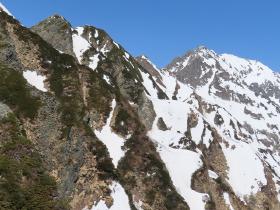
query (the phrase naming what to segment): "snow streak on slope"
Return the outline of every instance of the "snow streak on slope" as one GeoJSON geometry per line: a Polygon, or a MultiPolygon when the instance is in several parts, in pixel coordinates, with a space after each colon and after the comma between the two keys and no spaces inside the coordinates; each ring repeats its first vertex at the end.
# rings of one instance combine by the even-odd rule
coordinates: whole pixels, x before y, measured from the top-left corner
{"type": "Polygon", "coordinates": [[[81,63],[83,56],[84,52],[88,50],[90,47],[90,45],[88,41],[83,37],[82,36],[84,29],[83,27],[78,27],[74,30],[76,30],[78,34],[73,33],[72,40],[73,38],[73,50],[79,62],[81,63]]]}
{"type": "MultiPolygon", "coordinates": [[[[113,199],[113,204],[111,207],[107,207],[107,206],[104,200],[102,200],[95,204],[94,205],[91,209],[92,210],[130,210],[129,200],[128,197],[123,188],[118,182],[113,181],[113,182],[110,187],[111,192],[111,196],[113,199]]],[[[88,208],[84,208],[83,210],[88,210],[88,208]]]]}
{"type": "Polygon", "coordinates": [[[157,91],[154,87],[152,80],[150,80],[149,76],[151,76],[147,73],[145,73],[141,71],[140,72],[143,79],[143,84],[146,89],[147,90],[149,95],[154,98],[157,98],[157,91]]]}
{"type": "Polygon", "coordinates": [[[9,15],[13,17],[14,17],[4,5],[0,2],[0,13],[1,11],[2,10],[8,14],[9,15]]]}
{"type": "MultiPolygon", "coordinates": [[[[197,170],[202,166],[202,162],[198,153],[187,150],[181,149],[174,149],[166,146],[158,146],[158,150],[162,159],[166,165],[173,183],[177,190],[179,194],[183,197],[190,207],[191,209],[198,210],[204,210],[205,203],[203,201],[203,197],[207,194],[199,193],[191,189],[191,180],[193,173],[197,170]]],[[[149,135],[152,139],[156,139],[153,132],[149,135]]]]}
{"type": "Polygon", "coordinates": [[[39,90],[45,92],[47,92],[47,90],[44,86],[44,82],[46,79],[46,77],[44,76],[38,75],[36,71],[32,71],[28,70],[24,72],[23,71],[23,75],[25,79],[26,79],[29,84],[35,87],[39,90]]]}
{"type": "Polygon", "coordinates": [[[141,58],[147,61],[153,68],[159,72],[161,71],[155,66],[157,65],[155,65],[144,55],[142,55],[141,58]]]}
{"type": "MultiPolygon", "coordinates": [[[[191,113],[192,106],[182,101],[161,100],[157,98],[157,91],[147,73],[142,72],[143,84],[150,94],[149,98],[152,100],[157,117],[154,122],[152,129],[148,132],[148,136],[152,139],[157,146],[157,149],[168,170],[174,185],[178,192],[185,200],[192,209],[203,210],[205,204],[202,197],[206,194],[199,193],[191,189],[191,181],[193,173],[202,166],[202,162],[200,158],[200,154],[201,153],[183,149],[176,149],[170,146],[172,144],[176,145],[180,139],[184,137],[184,133],[187,129],[187,123],[188,113],[191,113]],[[163,131],[158,128],[157,124],[158,118],[162,118],[166,125],[168,130],[163,131]]],[[[172,97],[176,86],[176,79],[166,74],[161,73],[162,80],[165,82],[166,87],[164,90],[169,97],[172,97]]],[[[182,91],[180,93],[184,92],[180,97],[186,99],[191,92],[189,87],[181,84],[182,91]]]]}
{"type": "Polygon", "coordinates": [[[122,147],[124,144],[124,139],[119,136],[113,132],[110,125],[113,115],[114,110],[116,105],[116,101],[114,99],[112,102],[112,110],[110,114],[106,124],[100,131],[96,130],[95,133],[99,140],[100,140],[105,144],[108,149],[110,156],[112,159],[114,166],[117,168],[118,163],[121,158],[125,155],[125,153],[122,149],[122,147]]]}
{"type": "Polygon", "coordinates": [[[229,195],[228,193],[223,193],[224,198],[226,203],[229,207],[230,210],[234,210],[234,209],[231,204],[230,202],[229,195]]]}
{"type": "Polygon", "coordinates": [[[208,170],[208,173],[209,177],[213,179],[217,179],[219,177],[214,171],[210,170],[208,170]]]}
{"type": "MultiPolygon", "coordinates": [[[[77,35],[76,33],[73,33],[72,37],[73,41],[73,50],[80,64],[83,64],[83,57],[85,52],[89,50],[92,46],[90,42],[84,37],[83,36],[84,31],[84,27],[78,27],[74,30],[77,31],[77,35]]],[[[94,70],[97,68],[99,60],[100,52],[104,54],[102,55],[105,55],[107,51],[105,50],[106,44],[101,50],[97,49],[94,49],[98,51],[98,52],[89,58],[89,62],[88,66],[93,70],[94,70]]],[[[98,38],[98,31],[96,28],[94,37],[98,38]]],[[[88,40],[89,39],[91,38],[91,34],[90,32],[88,40]]]]}
{"type": "Polygon", "coordinates": [[[152,99],[157,118],[154,123],[152,130],[148,134],[150,138],[154,141],[157,146],[158,151],[169,172],[174,185],[179,193],[185,200],[192,209],[203,210],[205,204],[203,201],[203,196],[206,194],[199,193],[191,189],[191,181],[193,173],[197,170],[202,166],[202,162],[200,158],[200,153],[184,149],[177,149],[170,147],[170,144],[177,144],[180,139],[184,137],[184,133],[187,129],[187,113],[190,113],[190,107],[188,107],[186,103],[178,101],[172,101],[172,103],[167,100],[152,99]],[[165,131],[160,130],[157,126],[157,121],[160,116],[163,119],[169,129],[165,131]]]}
{"type": "Polygon", "coordinates": [[[90,60],[89,67],[94,70],[95,68],[96,70],[99,61],[99,57],[98,59],[99,55],[100,54],[95,54],[90,60]]]}
{"type": "Polygon", "coordinates": [[[152,81],[149,77],[151,76],[152,78],[156,83],[163,91],[168,97],[170,100],[174,94],[176,95],[177,99],[181,101],[186,100],[189,95],[193,92],[193,89],[187,85],[184,84],[179,81],[167,71],[160,71],[147,57],[143,56],[140,57],[152,66],[153,70],[159,74],[160,80],[162,82],[159,82],[157,77],[141,71],[142,77],[144,77],[144,85],[153,98],[157,98],[157,91],[152,81]],[[177,89],[177,94],[176,91],[176,87],[177,89]]]}

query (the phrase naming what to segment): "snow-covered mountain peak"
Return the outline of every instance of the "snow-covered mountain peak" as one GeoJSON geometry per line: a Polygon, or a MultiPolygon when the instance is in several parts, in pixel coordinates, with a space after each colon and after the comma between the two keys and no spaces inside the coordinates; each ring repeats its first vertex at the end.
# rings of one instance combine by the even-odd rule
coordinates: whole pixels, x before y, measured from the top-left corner
{"type": "Polygon", "coordinates": [[[250,59],[241,58],[234,55],[228,54],[218,54],[211,50],[203,46],[202,46],[190,51],[183,56],[175,59],[166,67],[167,71],[172,72],[182,82],[190,84],[195,88],[207,84],[211,78],[215,74],[222,74],[225,80],[232,80],[240,83],[244,82],[248,85],[251,85],[253,83],[260,85],[270,82],[275,85],[279,85],[279,75],[271,70],[270,68],[258,61],[250,59]]]}
{"type": "MultiPolygon", "coordinates": [[[[280,82],[278,74],[258,61],[240,58],[234,55],[224,54],[220,55],[204,47],[199,47],[176,59],[168,66],[165,72],[160,71],[160,80],[152,75],[158,86],[155,86],[149,78],[143,74],[144,84],[150,95],[157,116],[149,135],[158,145],[158,150],[170,173],[174,184],[186,200],[197,200],[190,204],[190,209],[204,209],[204,205],[201,201],[204,194],[198,194],[193,191],[195,185],[190,184],[195,178],[197,168],[201,167],[200,153],[204,153],[204,149],[199,149],[199,145],[205,144],[210,151],[214,148],[216,135],[220,136],[219,145],[227,166],[216,165],[210,160],[209,164],[213,166],[215,173],[214,179],[223,177],[221,171],[225,171],[225,181],[231,185],[231,190],[236,193],[237,197],[245,203],[248,203],[248,196],[262,192],[264,186],[269,186],[270,180],[266,177],[269,172],[268,167],[273,167],[272,178],[277,190],[275,195],[280,197],[278,181],[280,176],[276,170],[279,166],[279,151],[278,146],[280,125],[278,121],[280,114],[280,82]],[[181,158],[192,160],[193,165],[182,169],[184,164],[177,167],[173,163],[181,158]],[[159,86],[170,100],[159,100],[156,92],[159,86]],[[182,172],[193,171],[189,174],[184,174],[182,179],[182,172]],[[188,116],[183,114],[188,112],[188,116]]],[[[147,65],[143,64],[143,57],[141,65],[147,69],[147,65]]],[[[219,156],[218,152],[214,150],[215,156],[219,156]]]]}
{"type": "Polygon", "coordinates": [[[205,46],[201,45],[203,46],[199,46],[191,51],[195,55],[204,56],[202,57],[206,56],[210,56],[214,57],[218,55],[214,52],[214,51],[210,49],[205,46]]]}
{"type": "Polygon", "coordinates": [[[173,72],[173,73],[182,71],[183,70],[186,68],[188,68],[188,66],[194,62],[195,62],[197,67],[201,66],[201,64],[205,63],[210,66],[215,65],[218,56],[214,51],[209,49],[204,46],[200,46],[196,48],[187,52],[187,53],[180,57],[175,58],[172,62],[163,69],[167,69],[169,72],[173,72]]]}

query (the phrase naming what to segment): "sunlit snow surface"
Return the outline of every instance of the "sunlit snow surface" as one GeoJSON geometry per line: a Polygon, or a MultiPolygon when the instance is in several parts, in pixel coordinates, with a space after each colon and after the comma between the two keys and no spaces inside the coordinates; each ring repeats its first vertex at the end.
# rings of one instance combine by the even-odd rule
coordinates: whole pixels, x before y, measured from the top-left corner
{"type": "Polygon", "coordinates": [[[237,143],[235,149],[227,149],[223,145],[223,149],[227,162],[230,167],[228,172],[229,182],[232,187],[235,191],[238,196],[242,199],[243,195],[248,195],[257,193],[261,187],[267,183],[264,172],[264,168],[261,161],[256,154],[256,152],[252,149],[250,144],[242,143],[237,143]]]}
{"type": "MultiPolygon", "coordinates": [[[[102,200],[93,205],[94,206],[90,209],[93,210],[130,210],[129,200],[128,197],[123,188],[118,182],[113,181],[113,182],[110,187],[111,192],[111,196],[113,199],[113,204],[109,209],[106,204],[104,200],[102,200]]],[[[88,210],[88,208],[87,207],[82,210],[88,210]]]]}
{"type": "Polygon", "coordinates": [[[229,195],[228,193],[224,192],[223,194],[225,201],[225,202],[229,207],[230,210],[234,210],[234,209],[230,202],[229,195]]]}
{"type": "Polygon", "coordinates": [[[94,56],[90,58],[90,62],[89,67],[93,69],[93,70],[96,69],[99,61],[99,54],[95,54],[94,56]]]}
{"type": "Polygon", "coordinates": [[[9,15],[13,17],[14,17],[4,5],[0,2],[0,11],[1,13],[1,9],[9,15]]]}
{"type": "Polygon", "coordinates": [[[32,71],[28,70],[26,71],[24,71],[23,74],[24,78],[26,79],[29,84],[35,87],[39,90],[45,92],[47,92],[47,90],[44,86],[44,82],[46,79],[46,77],[41,75],[38,75],[36,71],[32,71]]]}
{"type": "Polygon", "coordinates": [[[112,102],[112,110],[107,120],[106,124],[100,131],[96,130],[95,133],[99,140],[101,140],[106,146],[108,150],[113,163],[116,168],[120,159],[125,155],[125,153],[122,149],[122,147],[124,144],[124,139],[119,136],[112,131],[110,124],[116,104],[116,102],[114,99],[112,102]]]}
{"type": "Polygon", "coordinates": [[[199,193],[191,189],[191,180],[192,174],[202,166],[202,162],[200,158],[200,154],[189,150],[181,149],[175,149],[168,146],[172,143],[175,143],[179,141],[181,137],[183,137],[185,132],[187,128],[187,113],[189,112],[189,108],[186,103],[177,101],[172,101],[172,103],[167,100],[152,99],[153,101],[154,108],[158,117],[162,117],[167,126],[171,130],[163,131],[159,130],[156,125],[157,119],[155,121],[152,130],[148,134],[150,138],[154,141],[157,146],[157,149],[160,155],[168,170],[174,185],[179,193],[185,200],[192,209],[203,210],[205,204],[202,199],[205,194],[199,193]]]}
{"type": "MultiPolygon", "coordinates": [[[[174,185],[178,192],[185,200],[192,209],[203,210],[205,204],[202,199],[205,194],[197,192],[191,189],[191,180],[192,174],[202,166],[202,162],[200,158],[200,154],[198,153],[183,149],[175,149],[169,146],[172,143],[177,143],[181,137],[184,137],[184,133],[187,129],[187,121],[188,115],[192,106],[188,105],[186,102],[173,100],[163,100],[157,99],[157,92],[147,74],[142,72],[143,82],[150,95],[150,99],[152,100],[155,112],[156,112],[157,116],[154,122],[152,130],[148,131],[148,136],[154,141],[157,146],[157,149],[168,170],[174,185]],[[159,130],[157,126],[157,121],[160,116],[163,119],[169,129],[166,131],[159,130]]],[[[165,82],[166,87],[165,91],[168,96],[172,97],[176,84],[176,79],[166,74],[162,74],[163,81],[165,82]]],[[[190,88],[186,87],[181,89],[178,94],[180,98],[187,98],[191,92],[190,88]],[[180,93],[184,93],[181,96],[180,93]]]]}
{"type": "Polygon", "coordinates": [[[210,170],[208,170],[208,174],[210,178],[217,179],[219,177],[214,171],[210,170]]]}
{"type": "Polygon", "coordinates": [[[81,63],[83,56],[84,52],[88,50],[90,47],[90,45],[88,41],[83,37],[82,36],[84,29],[83,27],[78,27],[75,29],[77,32],[77,34],[73,33],[72,40],[73,38],[73,50],[79,62],[81,63]]]}
{"type": "MultiPolygon", "coordinates": [[[[77,35],[76,33],[73,33],[72,37],[73,43],[73,50],[79,62],[79,63],[83,64],[82,63],[83,56],[86,51],[91,48],[91,45],[88,40],[83,37],[84,28],[82,27],[78,27],[74,29],[77,31],[77,35]]],[[[99,53],[96,54],[89,58],[89,67],[94,70],[95,70],[98,64],[99,60],[99,53]]],[[[95,32],[94,37],[97,38],[98,36],[98,32],[96,29],[95,32]]]]}

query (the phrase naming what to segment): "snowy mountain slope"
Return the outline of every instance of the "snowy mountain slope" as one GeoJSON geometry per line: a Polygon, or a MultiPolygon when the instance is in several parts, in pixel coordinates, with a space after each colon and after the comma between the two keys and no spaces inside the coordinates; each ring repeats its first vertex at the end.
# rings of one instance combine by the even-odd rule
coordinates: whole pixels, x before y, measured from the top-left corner
{"type": "MultiPolygon", "coordinates": [[[[239,121],[241,124],[248,123],[255,131],[257,136],[259,131],[261,136],[263,130],[269,131],[271,134],[280,135],[277,131],[279,127],[277,120],[279,116],[279,107],[280,103],[279,92],[280,85],[279,74],[274,72],[259,62],[250,60],[242,59],[232,55],[218,55],[211,51],[204,48],[188,57],[187,59],[192,59],[192,58],[204,60],[204,65],[196,69],[192,62],[188,62],[188,66],[194,71],[200,72],[198,71],[203,68],[205,69],[201,74],[202,76],[211,72],[211,77],[208,77],[202,85],[192,85],[196,93],[206,100],[214,104],[216,103],[223,108],[239,121]],[[207,56],[212,63],[212,67],[206,62],[207,56]]],[[[187,78],[195,83],[200,80],[188,72],[187,68],[173,70],[180,81],[182,77],[185,73],[187,78]]]]}
{"type": "MultiPolygon", "coordinates": [[[[156,116],[149,131],[148,135],[155,144],[160,155],[168,170],[175,188],[189,205],[191,209],[200,209],[211,208],[214,202],[217,209],[231,208],[240,209],[250,206],[261,206],[268,200],[272,198],[272,206],[278,205],[278,191],[279,174],[276,169],[279,168],[277,146],[279,138],[279,125],[276,119],[279,119],[278,102],[279,76],[258,62],[241,59],[231,55],[218,55],[214,52],[203,47],[198,48],[184,57],[178,59],[164,70],[159,70],[144,56],[136,59],[142,67],[138,66],[134,59],[122,48],[98,29],[91,27],[80,27],[73,29],[73,50],[79,62],[87,65],[94,71],[111,57],[111,51],[116,50],[120,54],[118,58],[128,71],[135,70],[141,74],[132,78],[134,89],[138,83],[143,86],[147,96],[152,102],[156,116]],[[197,175],[200,170],[208,171],[210,170],[218,176],[213,184],[208,172],[203,173],[203,178],[197,175]],[[224,192],[224,199],[220,199],[215,196],[217,189],[224,192]],[[254,195],[260,201],[256,204],[251,204],[254,195]],[[209,180],[204,185],[198,184],[202,178],[209,180]],[[211,147],[218,147],[218,155],[214,154],[211,147]],[[251,79],[257,76],[262,77],[262,80],[251,79]],[[271,191],[272,197],[268,195],[266,191],[271,191]]],[[[111,139],[115,134],[104,139],[110,153],[114,144],[111,139]]],[[[115,75],[124,72],[116,67],[107,70],[110,74],[115,75]]],[[[138,101],[133,101],[134,105],[139,106],[138,101]]],[[[110,132],[110,127],[106,129],[110,132]]]]}
{"type": "MultiPolygon", "coordinates": [[[[0,123],[1,137],[7,135],[7,123],[17,122],[23,135],[20,139],[28,138],[32,143],[25,146],[27,154],[31,150],[37,150],[47,174],[54,179],[55,186],[51,193],[43,188],[53,202],[69,200],[64,206],[56,206],[52,209],[116,209],[205,210],[246,209],[260,210],[267,209],[279,210],[280,193],[280,160],[279,156],[280,116],[280,76],[259,62],[226,54],[220,55],[204,47],[200,47],[175,60],[164,69],[158,69],[145,55],[135,58],[101,29],[91,26],[72,27],[69,22],[59,15],[51,16],[30,29],[25,28],[4,12],[0,12],[0,43],[6,43],[0,51],[0,72],[6,77],[0,78],[0,119],[6,119],[0,123]],[[15,120],[7,119],[7,110],[14,113],[15,120]],[[10,78],[17,78],[16,82],[10,78]]],[[[23,173],[18,180],[20,188],[25,186],[26,176],[33,182],[32,178],[23,173]]],[[[7,147],[13,149],[12,158],[17,160],[20,154],[16,147],[7,147]]],[[[0,161],[5,143],[0,137],[0,161]]],[[[48,205],[44,203],[39,208],[43,209],[48,205]]],[[[2,170],[0,176],[2,182],[2,170]]]]}
{"type": "MultiPolygon", "coordinates": [[[[170,98],[174,95],[175,83],[179,84],[178,93],[183,92],[182,96],[174,100],[160,100],[154,95],[150,97],[153,103],[157,116],[149,135],[158,145],[158,150],[170,173],[174,184],[184,198],[194,202],[189,204],[192,209],[204,209],[202,193],[199,200],[192,196],[192,186],[187,187],[175,178],[177,173],[181,174],[194,171],[186,177],[190,182],[194,173],[199,167],[199,160],[205,162],[205,154],[215,139],[214,133],[219,136],[219,144],[227,165],[223,168],[212,165],[209,169],[215,169],[216,174],[226,181],[239,200],[249,205],[249,196],[259,194],[268,186],[274,189],[275,200],[279,199],[279,174],[275,168],[279,168],[279,152],[278,148],[279,136],[279,112],[277,111],[279,102],[275,102],[277,91],[272,96],[275,103],[271,103],[270,98],[257,95],[257,91],[250,87],[256,83],[261,87],[267,84],[273,84],[275,90],[280,87],[278,74],[272,72],[269,68],[258,62],[243,59],[230,55],[218,55],[213,51],[200,47],[182,58],[176,59],[173,64],[160,71],[160,76],[156,76],[166,88],[164,89],[170,98]],[[197,168],[192,169],[187,167],[183,169],[184,162],[190,157],[181,158],[180,151],[197,153],[197,168]],[[161,130],[159,124],[160,118],[165,122],[166,129],[161,130]],[[192,116],[194,125],[190,125],[188,116],[192,116]],[[250,79],[257,75],[262,79],[250,79]],[[184,196],[182,189],[189,190],[184,196]],[[230,91],[229,97],[223,97],[230,91]],[[174,150],[171,156],[167,154],[174,150]],[[167,90],[172,87],[173,92],[167,90]]],[[[152,85],[144,85],[148,88],[152,85]]],[[[143,59],[138,62],[144,63],[143,59]]],[[[149,80],[143,83],[148,84],[149,80]]]]}

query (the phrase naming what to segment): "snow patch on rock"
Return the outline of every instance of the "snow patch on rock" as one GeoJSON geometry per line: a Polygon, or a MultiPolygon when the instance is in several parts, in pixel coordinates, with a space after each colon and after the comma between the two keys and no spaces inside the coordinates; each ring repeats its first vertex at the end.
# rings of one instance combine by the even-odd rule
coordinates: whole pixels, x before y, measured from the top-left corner
{"type": "Polygon", "coordinates": [[[115,98],[112,102],[112,110],[107,120],[106,124],[100,131],[96,130],[95,133],[98,138],[105,144],[108,149],[110,156],[115,167],[117,168],[119,160],[125,155],[125,151],[122,150],[122,146],[124,145],[124,139],[119,136],[113,132],[110,125],[113,115],[114,110],[116,106],[116,103],[115,98]]]}
{"type": "Polygon", "coordinates": [[[193,173],[200,168],[203,164],[199,153],[184,149],[175,149],[169,146],[172,143],[177,143],[183,136],[184,138],[184,133],[187,129],[187,113],[190,113],[191,106],[184,102],[176,101],[161,100],[152,98],[152,100],[157,116],[152,129],[148,132],[148,136],[153,140],[156,145],[161,158],[165,164],[168,170],[173,183],[177,190],[179,194],[183,197],[190,207],[192,209],[200,210],[204,210],[205,202],[204,204],[203,197],[207,194],[199,193],[191,189],[191,181],[193,173]],[[159,130],[156,124],[158,117],[162,117],[167,126],[171,129],[166,131],[159,130]]]}
{"type": "Polygon", "coordinates": [[[84,52],[88,50],[90,47],[90,43],[84,38],[82,36],[84,29],[83,27],[77,27],[75,30],[79,33],[77,34],[73,33],[72,40],[73,38],[73,50],[79,62],[81,63],[83,56],[84,52]]]}
{"type": "Polygon", "coordinates": [[[95,70],[97,68],[99,60],[99,53],[97,54],[93,55],[95,56],[90,57],[90,61],[89,66],[92,70],[95,70]]]}
{"type": "Polygon", "coordinates": [[[225,202],[229,207],[230,210],[234,210],[234,209],[230,202],[229,194],[225,192],[224,191],[223,195],[225,202]]]}
{"type": "Polygon", "coordinates": [[[35,87],[39,90],[45,92],[47,92],[47,90],[44,85],[44,81],[46,80],[46,77],[38,74],[36,73],[38,72],[34,71],[26,70],[28,71],[24,71],[23,74],[24,78],[26,79],[29,84],[35,87]]]}
{"type": "MultiPolygon", "coordinates": [[[[110,184],[111,196],[113,199],[113,204],[110,208],[106,205],[104,200],[99,201],[98,203],[94,204],[91,210],[130,210],[129,199],[124,189],[118,182],[114,181],[113,181],[111,185],[110,184]]],[[[87,207],[82,210],[88,210],[88,208],[87,207]]]]}

